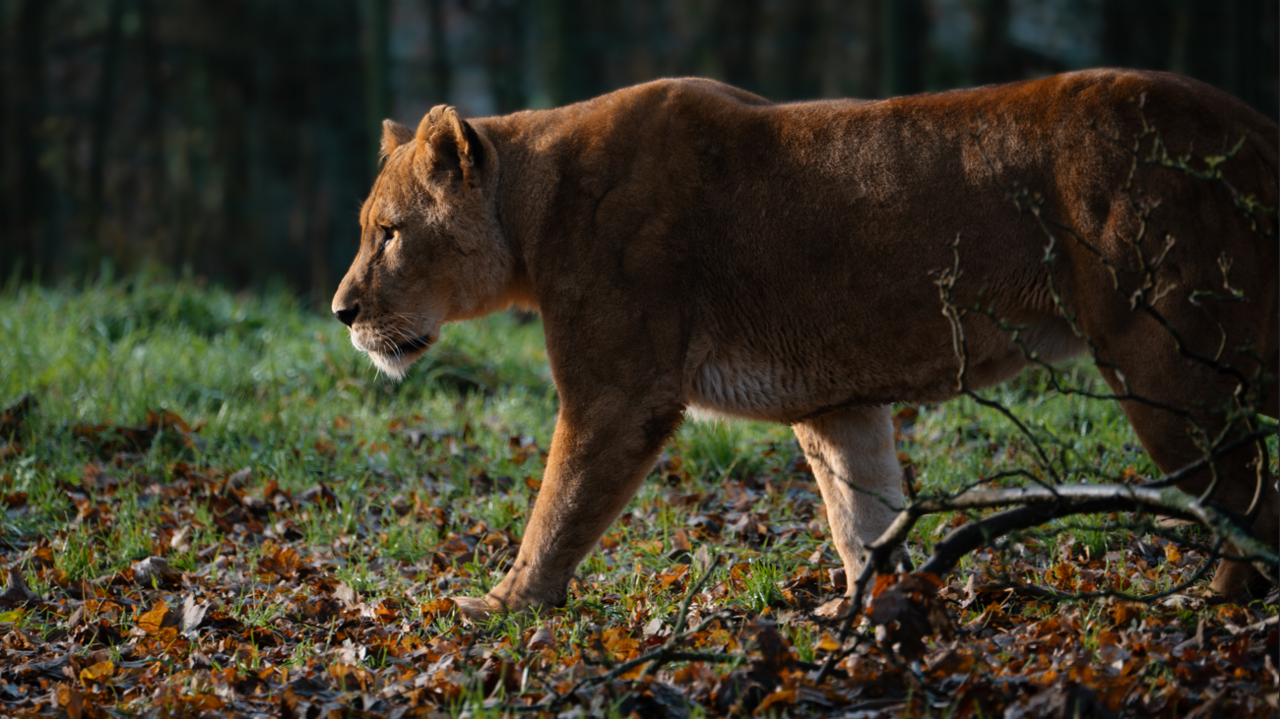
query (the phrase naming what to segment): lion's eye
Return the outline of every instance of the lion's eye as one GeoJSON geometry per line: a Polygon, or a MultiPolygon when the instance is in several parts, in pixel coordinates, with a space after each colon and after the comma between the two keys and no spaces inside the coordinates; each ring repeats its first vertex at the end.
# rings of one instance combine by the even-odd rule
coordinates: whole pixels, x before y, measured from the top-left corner
{"type": "Polygon", "coordinates": [[[383,234],[382,239],[382,247],[385,251],[395,237],[395,231],[391,228],[383,226],[382,229],[383,234]]]}

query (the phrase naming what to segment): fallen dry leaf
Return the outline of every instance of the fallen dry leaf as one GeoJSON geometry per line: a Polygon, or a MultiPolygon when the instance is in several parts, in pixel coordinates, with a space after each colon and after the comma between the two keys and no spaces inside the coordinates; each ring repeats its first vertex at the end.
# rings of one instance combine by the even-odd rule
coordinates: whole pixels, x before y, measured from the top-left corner
{"type": "Polygon", "coordinates": [[[105,660],[94,664],[81,670],[79,677],[82,684],[87,687],[94,682],[104,683],[113,677],[115,672],[115,666],[113,662],[109,660],[105,660]]]}
{"type": "Polygon", "coordinates": [[[528,649],[535,650],[554,649],[556,645],[554,633],[549,625],[544,624],[539,626],[529,639],[526,645],[528,649]]]}
{"type": "Polygon", "coordinates": [[[151,609],[140,616],[137,624],[138,628],[147,634],[156,634],[164,627],[173,625],[170,619],[170,608],[162,598],[151,609]]]}
{"type": "Polygon", "coordinates": [[[197,603],[194,599],[194,595],[187,595],[184,600],[181,624],[182,626],[182,633],[188,635],[195,631],[201,624],[209,610],[210,604],[206,602],[197,603]]]}
{"type": "Polygon", "coordinates": [[[631,636],[627,629],[620,627],[610,627],[601,634],[601,641],[604,646],[617,660],[622,661],[629,659],[639,651],[639,642],[631,636]]]}
{"type": "Polygon", "coordinates": [[[845,597],[841,597],[829,601],[821,605],[813,611],[814,615],[823,619],[833,619],[844,616],[848,611],[850,604],[849,599],[845,597]]]}
{"type": "Polygon", "coordinates": [[[140,586],[149,588],[154,585],[163,586],[171,586],[180,583],[182,579],[181,573],[171,567],[163,557],[151,556],[133,564],[133,579],[140,586]]]}
{"type": "Polygon", "coordinates": [[[27,585],[20,569],[15,566],[8,568],[8,586],[4,592],[0,594],[0,605],[16,606],[32,603],[39,603],[43,600],[40,595],[31,590],[27,585]]]}
{"type": "Polygon", "coordinates": [[[827,632],[823,632],[820,640],[815,645],[815,649],[822,651],[831,652],[841,650],[841,645],[831,633],[827,632]]]}

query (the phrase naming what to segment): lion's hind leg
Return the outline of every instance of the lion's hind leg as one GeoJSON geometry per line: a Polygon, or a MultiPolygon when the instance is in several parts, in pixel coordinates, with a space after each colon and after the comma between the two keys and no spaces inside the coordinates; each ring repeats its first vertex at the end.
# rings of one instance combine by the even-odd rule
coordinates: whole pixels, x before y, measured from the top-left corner
{"type": "MultiPolygon", "coordinates": [[[[1249,392],[1240,389],[1258,380],[1258,364],[1239,354],[1219,362],[1220,367],[1180,352],[1171,334],[1161,331],[1137,331],[1142,323],[1134,323],[1134,331],[1108,336],[1100,344],[1099,368],[1115,394],[1131,397],[1120,402],[1134,430],[1157,467],[1167,475],[1210,457],[1210,446],[1224,447],[1251,431],[1249,423],[1238,418],[1228,427],[1229,417],[1240,414],[1242,403],[1250,403],[1249,392]]],[[[1253,514],[1252,532],[1274,547],[1280,539],[1280,496],[1257,443],[1248,443],[1214,457],[1213,464],[1187,476],[1177,487],[1193,495],[1205,497],[1240,515],[1253,514]]],[[[1219,565],[1213,581],[1214,590],[1232,598],[1261,585],[1259,576],[1248,563],[1224,562],[1219,565]]],[[[1269,398],[1254,408],[1264,415],[1273,403],[1269,398]]]]}
{"type": "MultiPolygon", "coordinates": [[[[850,588],[863,569],[865,548],[886,530],[903,505],[902,474],[895,451],[890,405],[849,409],[828,414],[796,424],[793,428],[819,484],[825,505],[835,547],[844,563],[850,588]]],[[[910,567],[904,550],[900,560],[910,567]]]]}

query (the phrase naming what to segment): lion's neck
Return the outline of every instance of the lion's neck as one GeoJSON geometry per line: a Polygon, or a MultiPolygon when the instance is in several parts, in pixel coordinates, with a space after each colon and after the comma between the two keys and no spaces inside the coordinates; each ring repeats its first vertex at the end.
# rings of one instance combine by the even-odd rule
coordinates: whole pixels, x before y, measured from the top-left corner
{"type": "Polygon", "coordinates": [[[537,268],[536,256],[540,237],[547,228],[554,188],[559,180],[555,163],[546,161],[558,155],[553,146],[556,134],[553,129],[555,111],[529,111],[506,116],[478,119],[475,124],[493,144],[498,163],[498,179],[496,191],[496,211],[503,235],[515,260],[511,285],[511,303],[523,309],[533,311],[538,309],[534,278],[537,268]]]}

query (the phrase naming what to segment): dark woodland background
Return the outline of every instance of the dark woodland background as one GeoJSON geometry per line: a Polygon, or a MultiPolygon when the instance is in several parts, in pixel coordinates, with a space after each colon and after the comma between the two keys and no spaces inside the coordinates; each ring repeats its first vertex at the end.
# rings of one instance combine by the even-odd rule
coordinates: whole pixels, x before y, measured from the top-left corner
{"type": "Polygon", "coordinates": [[[563,104],[661,76],[701,75],[717,78],[780,101],[835,96],[879,97],[1021,79],[1084,67],[1108,65],[1171,70],[1205,80],[1246,100],[1270,117],[1277,117],[1277,3],[1273,0],[638,0],[617,3],[592,0],[0,0],[0,281],[48,281],[159,269],[254,288],[278,278],[322,307],[354,254],[358,239],[357,211],[376,170],[378,122],[388,116],[413,125],[432,105],[448,101],[469,117],[563,104]]]}

